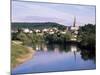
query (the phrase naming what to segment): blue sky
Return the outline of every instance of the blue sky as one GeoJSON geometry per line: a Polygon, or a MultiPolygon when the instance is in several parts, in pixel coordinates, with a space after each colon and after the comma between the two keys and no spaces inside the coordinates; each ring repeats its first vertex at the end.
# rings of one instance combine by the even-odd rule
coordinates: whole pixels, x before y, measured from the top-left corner
{"type": "Polygon", "coordinates": [[[68,26],[72,25],[73,23],[74,15],[76,18],[76,24],[78,25],[82,25],[90,23],[95,24],[95,6],[81,5],[75,5],[63,4],[47,3],[42,3],[32,2],[16,1],[12,1],[12,22],[55,22],[68,26]]]}

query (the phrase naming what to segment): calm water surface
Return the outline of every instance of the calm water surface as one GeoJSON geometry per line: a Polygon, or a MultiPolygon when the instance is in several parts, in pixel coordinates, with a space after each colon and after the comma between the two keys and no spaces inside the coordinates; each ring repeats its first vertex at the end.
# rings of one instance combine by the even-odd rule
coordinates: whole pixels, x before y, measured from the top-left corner
{"type": "Polygon", "coordinates": [[[58,71],[64,71],[79,70],[90,69],[94,69],[96,68],[95,59],[95,52],[94,54],[93,50],[84,50],[80,49],[75,45],[73,44],[69,45],[65,44],[67,45],[51,44],[49,45],[43,44],[39,45],[36,45],[34,48],[36,49],[36,53],[34,54],[33,55],[32,59],[31,59],[28,61],[18,66],[12,70],[12,74],[16,74],[29,73],[47,72],[58,71]]]}

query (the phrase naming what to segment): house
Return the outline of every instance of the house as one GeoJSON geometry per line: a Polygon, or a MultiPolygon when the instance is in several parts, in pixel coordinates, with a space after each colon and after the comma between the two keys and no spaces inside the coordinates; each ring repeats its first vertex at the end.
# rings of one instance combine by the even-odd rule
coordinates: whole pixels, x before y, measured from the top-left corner
{"type": "Polygon", "coordinates": [[[41,31],[43,32],[47,32],[49,30],[47,29],[46,28],[41,31]]]}
{"type": "Polygon", "coordinates": [[[32,29],[31,31],[30,29],[29,33],[33,33],[32,29]]]}
{"type": "Polygon", "coordinates": [[[73,27],[73,25],[70,29],[70,30],[75,31],[76,31],[80,28],[77,26],[73,27]]]}
{"type": "Polygon", "coordinates": [[[27,28],[23,29],[22,29],[24,33],[29,33],[31,31],[27,28]]]}
{"type": "Polygon", "coordinates": [[[33,31],[27,28],[25,28],[21,30],[25,33],[33,33],[33,31]]]}
{"type": "Polygon", "coordinates": [[[38,29],[36,29],[35,32],[37,33],[42,32],[38,29]]]}

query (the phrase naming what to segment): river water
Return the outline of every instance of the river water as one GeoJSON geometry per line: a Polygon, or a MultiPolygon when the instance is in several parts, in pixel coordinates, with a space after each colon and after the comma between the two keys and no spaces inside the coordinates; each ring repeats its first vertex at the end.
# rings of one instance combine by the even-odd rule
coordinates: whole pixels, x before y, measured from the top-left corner
{"type": "Polygon", "coordinates": [[[36,50],[35,55],[34,53],[32,59],[28,60],[30,61],[27,61],[13,69],[12,68],[12,73],[13,75],[17,74],[30,73],[48,72],[61,71],[66,71],[81,70],[94,69],[96,68],[95,55],[94,50],[90,50],[82,49],[78,48],[78,46],[74,44],[69,44],[71,45],[67,44],[62,45],[60,44],[40,44],[42,45],[37,45],[33,48],[36,50]]]}

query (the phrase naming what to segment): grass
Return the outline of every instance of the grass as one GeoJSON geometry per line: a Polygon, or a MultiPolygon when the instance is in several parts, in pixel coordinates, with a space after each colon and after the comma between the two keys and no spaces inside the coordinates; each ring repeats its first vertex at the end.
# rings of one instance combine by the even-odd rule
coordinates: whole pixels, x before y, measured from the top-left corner
{"type": "Polygon", "coordinates": [[[20,44],[17,44],[12,42],[11,47],[11,67],[14,67],[18,65],[19,63],[16,59],[21,57],[22,55],[26,55],[28,52],[29,54],[29,52],[28,48],[20,44]]]}

